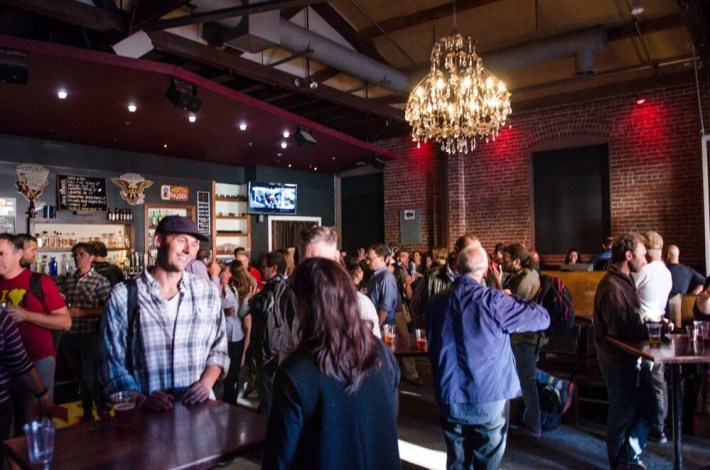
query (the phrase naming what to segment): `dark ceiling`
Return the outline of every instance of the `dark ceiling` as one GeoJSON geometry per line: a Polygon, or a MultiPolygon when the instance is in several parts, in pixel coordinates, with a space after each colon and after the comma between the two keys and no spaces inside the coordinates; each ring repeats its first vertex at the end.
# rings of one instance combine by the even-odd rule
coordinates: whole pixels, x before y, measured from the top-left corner
{"type": "MultiPolygon", "coordinates": [[[[0,64],[12,51],[28,51],[29,80],[27,85],[0,84],[0,98],[4,111],[0,116],[0,132],[4,133],[246,166],[261,164],[337,173],[367,161],[378,153],[389,159],[395,156],[368,144],[409,134],[403,113],[407,92],[393,92],[306,57],[309,51],[287,51],[276,46],[257,54],[246,54],[219,44],[207,44],[200,35],[205,24],[219,21],[222,30],[253,12],[259,5],[243,6],[240,1],[214,0],[92,0],[0,0],[0,64]],[[187,113],[173,106],[164,96],[170,77],[178,77],[196,85],[203,105],[194,124],[187,123],[187,113]],[[138,31],[146,31],[154,48],[139,60],[116,57],[111,46],[138,31]],[[306,151],[295,145],[293,134],[299,124],[309,127],[319,144],[306,151]],[[60,85],[70,89],[69,99],[60,102],[54,94],[60,85]],[[286,150],[280,147],[282,130],[292,131],[286,150]],[[131,114],[125,108],[134,99],[139,111],[131,114]],[[241,121],[249,121],[247,132],[236,129],[241,121]]],[[[693,79],[692,64],[708,57],[708,0],[641,0],[646,12],[636,17],[630,14],[631,0],[459,0],[456,4],[458,30],[476,37],[483,59],[506,48],[523,46],[602,24],[608,43],[594,54],[596,75],[575,76],[574,57],[560,57],[494,70],[507,84],[513,95],[513,123],[516,111],[602,95],[614,90],[693,79]]],[[[302,24],[321,35],[335,38],[363,55],[416,78],[426,71],[432,41],[451,31],[453,3],[445,0],[334,0],[271,0],[260,3],[264,9],[278,9],[283,19],[302,24]]]]}

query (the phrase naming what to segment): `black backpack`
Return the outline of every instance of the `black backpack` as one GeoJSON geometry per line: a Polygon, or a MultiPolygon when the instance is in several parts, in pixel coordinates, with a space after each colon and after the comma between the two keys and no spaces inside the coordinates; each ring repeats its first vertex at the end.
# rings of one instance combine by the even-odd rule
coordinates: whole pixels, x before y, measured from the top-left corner
{"type": "Polygon", "coordinates": [[[550,318],[550,326],[545,332],[547,336],[556,336],[563,335],[570,332],[574,326],[574,313],[571,296],[571,293],[560,279],[554,276],[541,274],[540,277],[540,289],[536,301],[548,311],[550,318]]]}
{"type": "Polygon", "coordinates": [[[29,293],[36,297],[45,309],[44,304],[44,297],[42,289],[41,284],[42,273],[32,272],[29,285],[29,290],[25,292],[21,301],[21,305],[25,308],[27,308],[27,298],[29,293]]]}

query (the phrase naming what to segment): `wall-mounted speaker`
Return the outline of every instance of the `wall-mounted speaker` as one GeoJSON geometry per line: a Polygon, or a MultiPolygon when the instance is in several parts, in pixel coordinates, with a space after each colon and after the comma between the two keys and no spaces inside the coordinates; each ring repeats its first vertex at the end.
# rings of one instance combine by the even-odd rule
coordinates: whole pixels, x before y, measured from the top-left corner
{"type": "Polygon", "coordinates": [[[378,156],[373,156],[371,162],[372,167],[379,171],[385,170],[384,169],[386,165],[386,164],[384,160],[378,156]]]}
{"type": "Polygon", "coordinates": [[[317,142],[311,133],[309,129],[299,126],[295,133],[295,139],[298,146],[304,149],[309,149],[314,147],[317,142]]]}
{"type": "Polygon", "coordinates": [[[195,86],[175,79],[173,79],[170,86],[166,92],[166,97],[176,106],[189,112],[196,113],[201,109],[201,100],[197,95],[197,91],[195,86]]]}

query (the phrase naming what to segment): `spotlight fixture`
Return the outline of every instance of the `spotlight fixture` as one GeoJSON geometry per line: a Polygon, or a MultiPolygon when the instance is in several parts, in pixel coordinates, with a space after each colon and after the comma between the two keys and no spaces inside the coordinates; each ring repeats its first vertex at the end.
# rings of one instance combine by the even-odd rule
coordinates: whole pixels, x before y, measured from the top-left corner
{"type": "Polygon", "coordinates": [[[639,95],[638,95],[636,99],[636,103],[637,105],[641,105],[645,103],[646,102],[646,98],[645,95],[641,94],[639,95]]]}
{"type": "Polygon", "coordinates": [[[287,147],[287,142],[283,141],[282,141],[280,145],[282,149],[286,149],[287,147]]]}
{"type": "Polygon", "coordinates": [[[197,119],[195,114],[190,114],[188,118],[188,119],[190,123],[195,123],[197,119]]]}
{"type": "Polygon", "coordinates": [[[66,90],[62,89],[61,89],[57,92],[57,96],[58,98],[63,100],[67,98],[68,97],[68,93],[66,90]]]}
{"type": "Polygon", "coordinates": [[[137,110],[137,106],[134,104],[129,104],[128,107],[128,111],[132,113],[136,112],[137,110]]]}
{"type": "Polygon", "coordinates": [[[242,131],[245,131],[247,128],[247,124],[245,122],[241,122],[239,125],[239,129],[242,131]]]}
{"type": "Polygon", "coordinates": [[[286,129],[283,133],[283,137],[285,138],[289,138],[290,134],[291,133],[287,130],[286,129]]]}
{"type": "Polygon", "coordinates": [[[202,103],[201,99],[197,96],[197,90],[196,86],[184,81],[177,79],[172,79],[169,87],[166,91],[166,97],[176,106],[180,108],[193,113],[197,113],[200,109],[202,103]]]}
{"type": "Polygon", "coordinates": [[[380,171],[384,170],[385,166],[386,166],[385,162],[382,158],[377,155],[374,155],[371,159],[371,166],[376,170],[380,171]]]}
{"type": "Polygon", "coordinates": [[[641,0],[633,0],[633,5],[630,11],[631,15],[635,17],[640,15],[644,12],[644,8],[641,4],[641,0]]]}
{"type": "Polygon", "coordinates": [[[295,133],[295,138],[298,146],[304,149],[309,149],[314,147],[317,143],[316,139],[314,138],[309,129],[308,129],[299,125],[295,133]]]}

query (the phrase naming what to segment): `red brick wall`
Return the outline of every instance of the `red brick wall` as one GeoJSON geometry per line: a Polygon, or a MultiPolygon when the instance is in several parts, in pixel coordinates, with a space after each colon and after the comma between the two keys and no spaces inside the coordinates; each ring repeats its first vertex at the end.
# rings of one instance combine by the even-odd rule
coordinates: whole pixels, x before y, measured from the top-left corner
{"type": "MultiPolygon", "coordinates": [[[[648,101],[639,107],[631,94],[612,96],[603,99],[516,113],[511,116],[512,128],[505,128],[496,142],[480,143],[476,150],[464,157],[464,165],[447,165],[450,181],[464,181],[453,187],[464,187],[463,191],[447,195],[457,213],[451,213],[450,236],[452,240],[465,231],[476,233],[489,251],[496,242],[521,242],[534,248],[534,221],[531,176],[531,154],[534,147],[550,144],[559,139],[565,139],[564,147],[572,147],[591,138],[608,143],[609,149],[612,235],[626,231],[658,230],[667,242],[680,245],[682,263],[704,266],[700,124],[695,87],[689,84],[644,91],[648,101]]],[[[385,168],[385,232],[387,240],[399,240],[399,209],[416,208],[422,211],[423,246],[415,248],[427,248],[444,235],[437,233],[437,208],[441,190],[432,179],[440,171],[435,163],[442,155],[437,146],[423,146],[419,150],[407,139],[391,139],[377,144],[398,153],[398,159],[385,168]]],[[[558,263],[564,254],[542,253],[544,262],[558,263]]]]}

